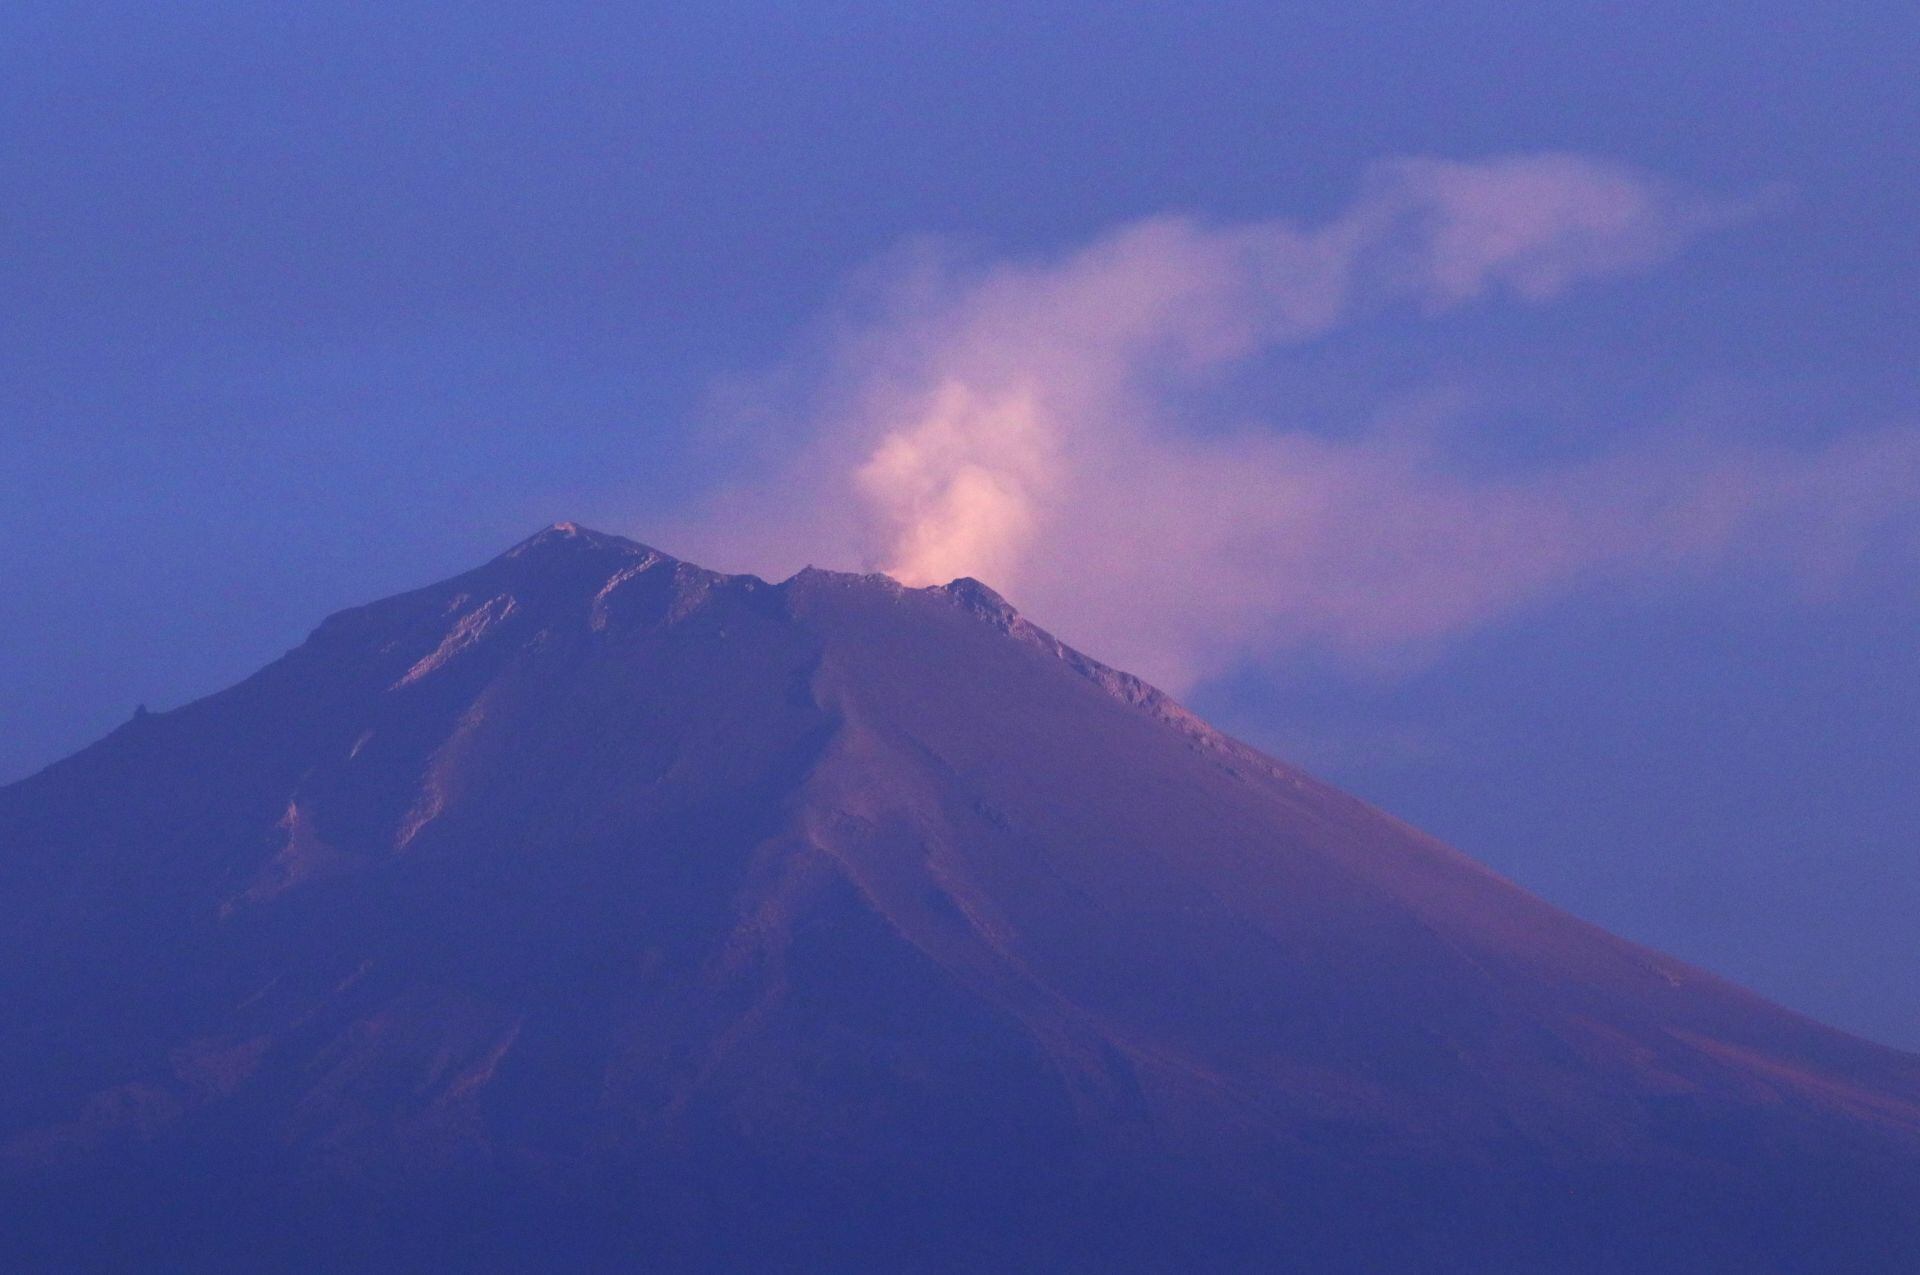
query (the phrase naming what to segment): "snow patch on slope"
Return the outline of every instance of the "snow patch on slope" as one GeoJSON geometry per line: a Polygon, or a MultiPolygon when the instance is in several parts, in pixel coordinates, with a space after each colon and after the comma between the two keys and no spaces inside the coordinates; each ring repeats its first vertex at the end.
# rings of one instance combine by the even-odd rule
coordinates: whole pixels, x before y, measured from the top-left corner
{"type": "Polygon", "coordinates": [[[435,650],[415,663],[390,689],[397,689],[414,683],[438,670],[478,644],[489,632],[518,611],[518,603],[511,595],[501,594],[490,599],[479,607],[461,616],[435,650]]]}

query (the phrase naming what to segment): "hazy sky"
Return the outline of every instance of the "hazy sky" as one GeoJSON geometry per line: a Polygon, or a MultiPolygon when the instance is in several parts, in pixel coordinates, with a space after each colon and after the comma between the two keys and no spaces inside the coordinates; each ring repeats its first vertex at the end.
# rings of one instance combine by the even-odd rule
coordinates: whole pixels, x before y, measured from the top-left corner
{"type": "Polygon", "coordinates": [[[231,682],[297,642],[326,612],[455,572],[562,517],[626,533],[717,567],[780,575],[807,561],[926,579],[977,573],[1069,640],[1166,683],[1223,726],[1348,785],[1581,914],[1853,1029],[1920,1048],[1920,359],[1920,17],[1910,4],[1393,4],[1031,5],[89,4],[21,1],[0,7],[0,780],[24,774],[104,733],[142,702],[167,708],[231,682]]]}

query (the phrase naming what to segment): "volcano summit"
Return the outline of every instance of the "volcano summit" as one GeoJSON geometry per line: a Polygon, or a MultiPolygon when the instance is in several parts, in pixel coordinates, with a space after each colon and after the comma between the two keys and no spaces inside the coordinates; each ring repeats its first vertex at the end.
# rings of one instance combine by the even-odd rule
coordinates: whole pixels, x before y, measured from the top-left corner
{"type": "Polygon", "coordinates": [[[8,1268],[700,1269],[1819,1272],[1920,1270],[1920,1058],[1854,1039],[1561,913],[1421,833],[1210,728],[1152,688],[1063,646],[974,580],[912,590],[885,578],[808,570],[780,584],[707,571],[626,540],[560,523],[456,579],[330,617],[302,646],[235,687],[174,711],[141,715],[82,753],[0,791],[0,1156],[8,1268]]]}

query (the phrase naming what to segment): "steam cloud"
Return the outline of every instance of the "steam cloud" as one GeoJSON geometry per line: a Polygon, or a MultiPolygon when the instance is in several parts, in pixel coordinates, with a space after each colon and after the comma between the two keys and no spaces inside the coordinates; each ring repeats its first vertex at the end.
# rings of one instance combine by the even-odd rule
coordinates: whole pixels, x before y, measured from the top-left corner
{"type": "Polygon", "coordinates": [[[1470,163],[1416,158],[1376,166],[1347,210],[1317,226],[1278,221],[1226,226],[1167,216],[1125,226],[1061,257],[965,271],[923,248],[881,264],[829,326],[818,350],[741,400],[762,421],[768,478],[730,491],[680,534],[710,559],[780,576],[808,561],[882,569],[911,585],[976,575],[1066,638],[1176,690],[1245,659],[1311,647],[1365,660],[1446,639],[1586,580],[1762,561],[1813,580],[1854,554],[1863,538],[1920,493],[1920,432],[1859,433],[1817,452],[1643,441],[1595,459],[1479,475],[1450,456],[1448,411],[1387,412],[1338,432],[1215,419],[1180,403],[1241,364],[1372,316],[1409,311],[1429,318],[1482,299],[1544,304],[1585,280],[1646,269],[1744,210],[1695,196],[1644,173],[1575,156],[1544,154],[1470,163]]]}

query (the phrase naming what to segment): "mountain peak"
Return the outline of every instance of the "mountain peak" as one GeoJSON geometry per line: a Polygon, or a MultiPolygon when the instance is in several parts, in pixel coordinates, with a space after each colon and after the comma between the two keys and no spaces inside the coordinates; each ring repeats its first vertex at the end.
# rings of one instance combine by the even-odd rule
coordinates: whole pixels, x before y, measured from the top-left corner
{"type": "Polygon", "coordinates": [[[506,559],[520,559],[552,553],[576,553],[582,551],[614,552],[625,555],[658,554],[650,547],[625,537],[590,529],[571,521],[560,521],[549,525],[511,547],[500,557],[506,559]]]}
{"type": "Polygon", "coordinates": [[[1002,595],[976,578],[964,576],[934,588],[964,607],[1005,628],[1022,618],[1017,611],[1002,595]]]}

